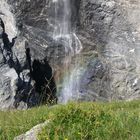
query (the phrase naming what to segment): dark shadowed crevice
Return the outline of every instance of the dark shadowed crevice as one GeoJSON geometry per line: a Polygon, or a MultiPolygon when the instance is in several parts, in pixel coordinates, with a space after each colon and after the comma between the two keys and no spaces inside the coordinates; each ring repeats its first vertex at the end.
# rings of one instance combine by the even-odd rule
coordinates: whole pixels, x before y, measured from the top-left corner
{"type": "Polygon", "coordinates": [[[15,98],[15,105],[17,106],[21,101],[26,102],[28,107],[39,106],[37,105],[46,104],[52,105],[57,103],[56,91],[57,93],[55,81],[53,76],[53,72],[51,67],[49,64],[49,63],[46,58],[42,60],[34,59],[32,60],[30,52],[30,49],[27,43],[26,44],[26,59],[29,71],[30,71],[29,76],[30,77],[28,83],[24,85],[23,86],[21,89],[18,89],[15,98]]]}

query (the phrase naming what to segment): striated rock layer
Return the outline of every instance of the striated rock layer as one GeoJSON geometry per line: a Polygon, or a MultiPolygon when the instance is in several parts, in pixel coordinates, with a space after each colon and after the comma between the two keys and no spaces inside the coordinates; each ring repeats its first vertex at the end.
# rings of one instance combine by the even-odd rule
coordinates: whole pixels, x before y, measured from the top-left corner
{"type": "Polygon", "coordinates": [[[140,32],[139,27],[140,17],[138,13],[140,12],[140,4],[139,0],[100,0],[98,1],[94,0],[90,0],[86,1],[82,0],[80,8],[79,17],[80,18],[79,23],[78,33],[82,41],[84,38],[85,47],[92,47],[86,43],[91,42],[95,43],[96,48],[99,53],[99,57],[97,59],[93,59],[89,65],[87,69],[87,74],[91,75],[85,80],[89,80],[85,88],[88,89],[92,97],[93,91],[97,97],[103,97],[109,100],[116,100],[120,99],[129,100],[136,99],[140,97],[140,77],[139,73],[140,67],[139,62],[140,36],[140,32]],[[88,73],[94,73],[92,74],[88,73]]]}
{"type": "MultiPolygon", "coordinates": [[[[93,101],[100,100],[104,101],[117,100],[130,100],[140,98],[140,76],[139,72],[140,68],[139,61],[140,53],[140,18],[139,14],[140,10],[140,4],[139,0],[85,0],[71,0],[72,18],[72,29],[75,30],[81,42],[83,47],[77,63],[81,63],[84,73],[81,74],[79,94],[79,100],[84,100],[93,101]]],[[[1,0],[0,11],[0,16],[5,23],[7,33],[11,42],[13,37],[17,36],[17,38],[13,48],[12,48],[15,55],[18,59],[21,66],[21,77],[28,80],[28,70],[23,68],[26,62],[25,51],[25,41],[27,41],[30,48],[33,59],[43,59],[47,56],[48,59],[52,66],[58,88],[62,86],[62,78],[65,72],[63,65],[63,62],[65,55],[64,47],[61,42],[55,42],[53,39],[53,33],[55,25],[54,5],[52,0],[1,0]]],[[[0,52],[0,71],[1,75],[0,80],[0,108],[3,109],[12,107],[15,100],[15,92],[17,88],[17,80],[18,76],[14,69],[5,64],[2,54],[0,52]]],[[[25,108],[26,103],[22,102],[19,108],[25,108]]],[[[1,37],[0,42],[2,46],[2,43],[1,37]]]]}

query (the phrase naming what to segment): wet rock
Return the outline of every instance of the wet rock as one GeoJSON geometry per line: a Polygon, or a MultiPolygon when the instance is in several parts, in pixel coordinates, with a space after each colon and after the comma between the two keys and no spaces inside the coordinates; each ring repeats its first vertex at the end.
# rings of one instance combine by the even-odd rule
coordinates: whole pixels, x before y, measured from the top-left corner
{"type": "MultiPolygon", "coordinates": [[[[131,1],[133,0],[71,0],[72,4],[76,6],[71,7],[73,12],[72,15],[72,28],[76,33],[82,44],[83,48],[80,55],[80,64],[85,71],[84,75],[81,71],[81,90],[82,99],[89,100],[128,100],[140,98],[139,90],[140,70],[140,48],[139,50],[140,42],[140,28],[139,24],[140,20],[139,14],[140,4],[139,0],[131,1]]],[[[47,56],[55,74],[55,78],[60,85],[62,84],[61,78],[65,72],[63,61],[66,55],[65,50],[65,46],[62,45],[64,41],[63,39],[59,42],[53,40],[53,34],[55,22],[54,4],[52,0],[21,0],[23,1],[15,0],[8,0],[8,5],[5,0],[2,0],[0,7],[0,17],[3,19],[10,42],[13,37],[18,36],[12,49],[14,53],[13,61],[20,64],[20,67],[16,67],[16,70],[20,71],[20,76],[23,81],[23,77],[28,78],[28,72],[24,72],[26,71],[25,42],[28,41],[31,50],[32,60],[37,59],[42,60],[47,56]]],[[[6,52],[0,52],[0,70],[1,74],[0,81],[0,108],[10,108],[13,101],[15,86],[13,83],[13,77],[4,75],[9,72],[15,73],[9,64],[5,63],[5,57],[1,54],[6,52]]],[[[2,30],[0,27],[0,46],[4,45],[1,38],[2,34],[2,30]]]]}

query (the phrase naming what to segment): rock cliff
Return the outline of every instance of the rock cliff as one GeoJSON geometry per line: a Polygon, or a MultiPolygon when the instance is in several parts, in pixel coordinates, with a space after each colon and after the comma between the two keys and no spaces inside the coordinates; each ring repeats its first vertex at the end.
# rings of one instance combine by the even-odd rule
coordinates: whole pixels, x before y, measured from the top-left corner
{"type": "MultiPolygon", "coordinates": [[[[83,48],[80,53],[78,61],[82,66],[83,70],[80,77],[80,100],[88,100],[92,101],[101,100],[105,101],[116,100],[130,100],[140,98],[140,76],[139,72],[140,68],[139,62],[140,42],[140,18],[139,14],[140,10],[140,4],[139,0],[85,0],[70,0],[72,12],[71,22],[72,30],[74,30],[82,44],[83,48]]],[[[12,49],[14,53],[14,60],[18,59],[18,63],[16,60],[16,66],[20,65],[20,77],[26,81],[29,79],[28,74],[29,70],[24,68],[26,62],[25,45],[26,41],[31,50],[32,59],[37,59],[41,60],[47,57],[52,67],[56,82],[58,87],[62,85],[61,78],[64,72],[63,62],[65,55],[64,47],[61,42],[54,41],[53,37],[53,33],[55,26],[55,8],[54,6],[55,0],[1,0],[0,11],[0,16],[3,20],[5,24],[5,29],[10,41],[16,36],[18,36],[12,49]]],[[[0,108],[3,109],[12,107],[15,100],[15,92],[19,83],[17,74],[14,68],[12,68],[6,63],[4,63],[4,59],[2,53],[0,53],[0,71],[1,75],[0,80],[0,108]]],[[[19,108],[25,108],[26,103],[22,102],[19,108]]],[[[2,40],[0,37],[0,42],[2,46],[2,40]]]]}
{"type": "Polygon", "coordinates": [[[104,97],[110,100],[129,100],[136,99],[140,97],[140,90],[139,85],[140,87],[139,71],[140,67],[139,62],[139,55],[140,35],[139,28],[140,24],[139,23],[140,19],[139,14],[140,3],[138,0],[132,1],[134,0],[98,0],[100,1],[93,0],[88,1],[81,1],[79,16],[80,19],[79,24],[78,33],[82,40],[84,40],[86,48],[91,46],[89,42],[95,43],[96,49],[100,56],[96,59],[93,59],[93,65],[89,65],[87,69],[87,74],[93,73],[93,76],[89,75],[88,79],[91,79],[87,85],[86,89],[90,90],[91,95],[95,90],[96,96],[104,97]]]}

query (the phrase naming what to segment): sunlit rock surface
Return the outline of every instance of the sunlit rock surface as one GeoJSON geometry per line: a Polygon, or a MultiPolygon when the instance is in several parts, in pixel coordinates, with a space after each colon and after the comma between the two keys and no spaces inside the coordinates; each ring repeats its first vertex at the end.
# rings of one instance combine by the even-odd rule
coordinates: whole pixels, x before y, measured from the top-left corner
{"type": "MultiPolygon", "coordinates": [[[[107,97],[108,100],[119,100],[117,99],[126,100],[130,100],[135,99],[140,97],[140,77],[139,73],[140,69],[139,57],[140,55],[139,51],[140,47],[140,33],[139,28],[140,24],[140,17],[138,13],[140,12],[140,1],[138,0],[132,1],[134,0],[100,0],[98,1],[94,0],[86,1],[82,0],[79,15],[80,20],[79,25],[79,36],[81,36],[81,39],[85,38],[85,42],[87,41],[96,43],[96,48],[99,53],[99,59],[96,63],[90,62],[93,64],[95,63],[95,66],[86,69],[89,75],[89,70],[94,73],[90,77],[91,81],[87,85],[92,97],[92,91],[95,91],[96,96],[107,97]],[[101,75],[95,77],[96,66],[99,60],[103,65],[97,66],[99,70],[101,75]],[[102,77],[102,70],[104,70],[104,74],[102,77]],[[95,70],[90,70],[91,68],[95,69],[95,70]]],[[[85,44],[85,48],[89,46],[85,44]]]]}
{"type": "MultiPolygon", "coordinates": [[[[140,55],[140,4],[139,0],[88,0],[71,0],[71,4],[72,14],[72,30],[75,30],[76,34],[81,41],[83,49],[80,54],[78,61],[82,67],[82,72],[80,75],[80,87],[78,95],[79,100],[88,100],[92,101],[101,100],[105,101],[116,100],[129,100],[136,99],[140,97],[140,55]]],[[[53,40],[55,20],[54,3],[57,1],[47,0],[21,0],[23,1],[15,0],[0,0],[1,3],[0,8],[0,16],[3,20],[5,22],[6,30],[10,40],[14,37],[17,36],[13,51],[18,58],[21,65],[24,66],[25,62],[25,41],[28,41],[33,58],[42,59],[47,56],[53,67],[58,88],[62,86],[61,78],[65,72],[64,68],[62,67],[64,58],[65,48],[62,44],[62,42],[56,42],[53,40]]],[[[0,80],[0,108],[8,108],[12,107],[14,100],[16,86],[17,76],[13,69],[12,69],[6,64],[5,64],[2,56],[0,53],[0,71],[1,75],[0,80]]],[[[21,74],[28,78],[27,72],[21,70],[21,74]]],[[[0,37],[0,42],[2,45],[2,41],[0,37]]],[[[20,108],[24,108],[23,104],[20,108]]]]}

